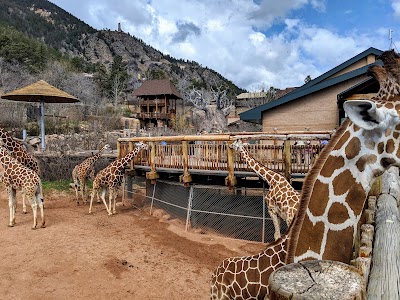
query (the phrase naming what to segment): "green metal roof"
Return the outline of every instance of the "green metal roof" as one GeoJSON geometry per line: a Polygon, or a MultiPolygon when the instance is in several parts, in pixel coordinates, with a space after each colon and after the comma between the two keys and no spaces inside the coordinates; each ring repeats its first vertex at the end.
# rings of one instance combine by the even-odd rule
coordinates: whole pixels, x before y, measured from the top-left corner
{"type": "Polygon", "coordinates": [[[377,64],[375,63],[371,64],[330,79],[326,79],[331,76],[350,66],[365,57],[372,54],[378,56],[384,52],[372,47],[354,57],[316,78],[312,80],[300,87],[278,99],[249,110],[239,114],[241,120],[250,122],[261,123],[263,112],[270,109],[298,99],[305,96],[356,77],[365,75],[370,65],[377,64]]]}

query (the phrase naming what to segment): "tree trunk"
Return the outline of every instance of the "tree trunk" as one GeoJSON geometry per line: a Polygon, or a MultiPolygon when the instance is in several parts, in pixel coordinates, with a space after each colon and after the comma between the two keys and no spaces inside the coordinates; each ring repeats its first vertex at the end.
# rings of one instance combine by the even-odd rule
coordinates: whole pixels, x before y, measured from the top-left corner
{"type": "Polygon", "coordinates": [[[298,263],[293,263],[282,267],[272,273],[269,279],[270,291],[270,300],[282,300],[286,299],[297,300],[310,300],[315,299],[322,300],[326,299],[335,300],[365,299],[365,282],[362,276],[357,269],[349,265],[340,262],[323,260],[311,260],[298,263]]]}
{"type": "Polygon", "coordinates": [[[377,202],[377,207],[375,223],[375,235],[372,259],[372,269],[370,275],[367,294],[369,300],[382,299],[393,300],[400,299],[400,224],[398,206],[400,192],[399,183],[399,172],[398,168],[392,168],[383,175],[382,186],[382,193],[377,202]]]}

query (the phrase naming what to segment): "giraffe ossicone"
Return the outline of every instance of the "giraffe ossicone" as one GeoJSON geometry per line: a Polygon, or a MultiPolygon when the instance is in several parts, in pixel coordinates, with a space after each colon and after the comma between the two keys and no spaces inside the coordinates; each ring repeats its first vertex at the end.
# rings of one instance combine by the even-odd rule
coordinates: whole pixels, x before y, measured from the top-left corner
{"type": "MultiPolygon", "coordinates": [[[[384,66],[373,65],[369,69],[369,73],[379,81],[379,92],[370,100],[350,100],[344,103],[344,109],[348,117],[339,127],[334,135],[322,151],[308,174],[303,185],[298,212],[288,232],[287,238],[283,243],[283,248],[287,252],[284,262],[286,264],[313,259],[330,260],[350,263],[367,195],[375,179],[392,166],[400,166],[400,56],[392,50],[384,52],[380,57],[384,66]]],[[[219,266],[212,276],[211,291],[211,299],[260,299],[268,294],[250,293],[248,289],[240,294],[233,291],[243,290],[246,286],[251,285],[254,291],[268,285],[269,274],[258,281],[259,270],[248,276],[244,282],[237,280],[243,272],[243,267],[239,267],[231,274],[222,272],[219,266]]],[[[268,263],[262,267],[269,271],[274,266],[268,263]]],[[[272,251],[276,248],[276,242],[266,247],[272,251]]],[[[236,265],[245,265],[244,260],[236,265]]]]}

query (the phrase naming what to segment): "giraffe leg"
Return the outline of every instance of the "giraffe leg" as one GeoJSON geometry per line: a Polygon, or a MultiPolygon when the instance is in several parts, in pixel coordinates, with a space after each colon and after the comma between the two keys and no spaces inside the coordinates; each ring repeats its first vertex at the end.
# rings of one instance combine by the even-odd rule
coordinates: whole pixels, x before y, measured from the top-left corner
{"type": "Polygon", "coordinates": [[[45,228],[45,224],[44,207],[43,200],[42,189],[41,184],[40,186],[36,192],[35,198],[40,210],[41,218],[41,228],[45,228]]]}
{"type": "Polygon", "coordinates": [[[111,216],[112,214],[112,202],[114,195],[114,191],[111,187],[109,190],[109,204],[108,215],[111,216]]]}
{"type": "Polygon", "coordinates": [[[98,196],[98,191],[97,189],[93,187],[93,189],[91,195],[89,210],[89,214],[91,214],[92,210],[92,205],[95,194],[97,194],[97,198],[98,196]]]}
{"type": "Polygon", "coordinates": [[[81,181],[81,192],[84,205],[85,204],[87,204],[86,191],[86,183],[83,179],[83,181],[81,181]]]}
{"type": "Polygon", "coordinates": [[[106,193],[106,188],[102,188],[101,196],[100,196],[106,208],[107,213],[109,213],[109,207],[108,209],[107,203],[105,199],[106,193]]]}
{"type": "Polygon", "coordinates": [[[25,214],[27,213],[26,205],[26,201],[25,192],[23,189],[22,194],[22,203],[23,207],[22,211],[24,215],[25,214]]]}
{"type": "Polygon", "coordinates": [[[30,195],[29,196],[30,201],[31,205],[31,206],[33,213],[33,222],[32,229],[36,229],[37,225],[37,209],[38,205],[34,196],[30,195]]]}
{"type": "MultiPolygon", "coordinates": [[[[118,192],[118,190],[113,190],[112,195],[113,193],[112,199],[113,197],[113,214],[116,214],[116,200],[118,192]]],[[[110,208],[111,210],[111,207],[110,208]]]]}
{"type": "Polygon", "coordinates": [[[268,212],[271,218],[274,225],[274,230],[275,230],[274,234],[274,238],[275,240],[279,239],[281,235],[280,230],[281,225],[280,223],[280,219],[274,207],[269,205],[268,206],[268,212]]]}
{"type": "Polygon", "coordinates": [[[13,227],[15,224],[15,219],[16,201],[16,190],[11,187],[8,187],[9,208],[10,218],[9,227],[13,227]]]}

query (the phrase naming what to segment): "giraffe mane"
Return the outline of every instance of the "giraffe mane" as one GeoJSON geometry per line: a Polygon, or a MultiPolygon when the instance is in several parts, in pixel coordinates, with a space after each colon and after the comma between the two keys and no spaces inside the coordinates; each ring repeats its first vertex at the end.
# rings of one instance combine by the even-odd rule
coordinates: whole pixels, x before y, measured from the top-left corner
{"type": "Polygon", "coordinates": [[[329,143],[324,147],[311,170],[309,171],[303,184],[303,187],[300,198],[300,202],[297,214],[293,221],[293,226],[291,226],[289,234],[290,240],[288,246],[288,254],[286,258],[286,263],[290,263],[294,261],[296,246],[298,242],[298,238],[311,197],[317,177],[320,171],[324,165],[334,147],[342,136],[345,131],[348,127],[351,122],[348,118],[338,129],[334,134],[331,139],[329,143]]]}

